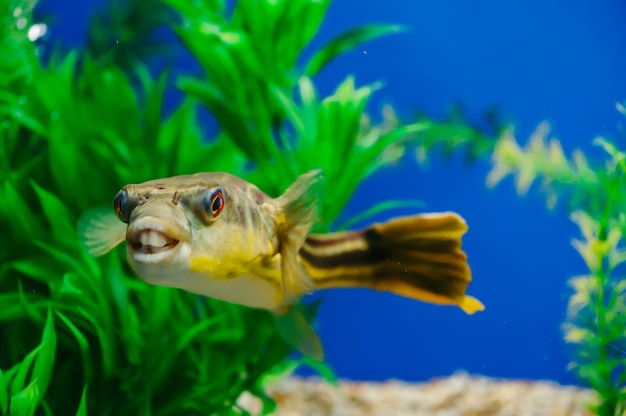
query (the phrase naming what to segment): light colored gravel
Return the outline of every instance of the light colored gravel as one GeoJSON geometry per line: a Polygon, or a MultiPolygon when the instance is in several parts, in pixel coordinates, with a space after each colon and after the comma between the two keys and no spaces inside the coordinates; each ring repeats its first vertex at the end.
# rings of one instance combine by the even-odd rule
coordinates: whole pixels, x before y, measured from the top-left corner
{"type": "MultiPolygon", "coordinates": [[[[318,379],[286,378],[270,388],[269,393],[278,402],[278,416],[420,416],[424,415],[457,416],[593,416],[586,408],[593,395],[591,391],[570,386],[564,386],[548,381],[521,381],[501,380],[459,373],[449,377],[436,379],[423,383],[408,383],[397,381],[378,383],[341,381],[339,390],[318,379]]],[[[248,395],[240,398],[240,404],[257,415],[259,404],[248,395]]]]}

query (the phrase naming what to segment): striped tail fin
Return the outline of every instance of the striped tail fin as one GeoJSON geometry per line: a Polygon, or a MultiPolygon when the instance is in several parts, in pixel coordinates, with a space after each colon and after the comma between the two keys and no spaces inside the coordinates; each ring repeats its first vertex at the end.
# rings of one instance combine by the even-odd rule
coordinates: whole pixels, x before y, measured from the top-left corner
{"type": "Polygon", "coordinates": [[[299,253],[301,261],[314,282],[316,289],[343,287],[361,287],[385,291],[431,303],[456,305],[469,314],[485,309],[481,302],[470,296],[466,296],[466,290],[471,280],[471,273],[465,253],[461,249],[461,237],[468,230],[465,221],[456,213],[435,213],[394,219],[386,223],[374,225],[364,230],[309,235],[299,253]]]}

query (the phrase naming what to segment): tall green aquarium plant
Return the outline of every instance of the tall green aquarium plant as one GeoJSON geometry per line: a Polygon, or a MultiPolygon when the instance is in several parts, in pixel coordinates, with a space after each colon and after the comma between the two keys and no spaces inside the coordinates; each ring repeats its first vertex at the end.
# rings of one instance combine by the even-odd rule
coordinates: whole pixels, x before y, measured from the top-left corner
{"type": "Polygon", "coordinates": [[[319,97],[312,78],[336,57],[368,39],[402,30],[395,26],[365,26],[342,33],[308,57],[301,54],[318,30],[328,6],[328,0],[239,0],[231,10],[224,1],[142,0],[114,3],[110,16],[94,20],[87,50],[53,54],[44,64],[33,41],[32,0],[6,0],[0,7],[0,147],[0,225],[5,243],[0,248],[0,415],[152,415],[247,414],[237,401],[244,391],[263,399],[263,413],[273,411],[274,404],[264,393],[262,381],[284,367],[293,350],[278,336],[269,313],[200,298],[187,292],[146,285],[135,278],[119,248],[103,258],[93,259],[79,243],[76,225],[82,213],[94,207],[106,206],[122,184],[199,171],[227,171],[253,181],[272,196],[281,193],[301,172],[320,167],[332,185],[323,192],[320,229],[330,228],[360,181],[401,156],[406,136],[433,127],[426,120],[404,125],[362,123],[367,103],[378,86],[360,86],[349,76],[328,97],[319,97]],[[161,25],[171,28],[204,70],[200,77],[185,76],[172,80],[167,70],[153,77],[142,60],[160,50],[136,41],[161,25]],[[168,81],[175,81],[184,98],[170,113],[163,110],[168,81]],[[208,138],[197,114],[202,106],[218,121],[218,133],[208,138]],[[118,33],[125,54],[108,53],[106,32],[118,33]],[[160,11],[157,17],[141,11],[160,11]]]}
{"type": "MultiPolygon", "coordinates": [[[[445,155],[463,151],[470,161],[490,156],[493,166],[487,177],[487,185],[493,187],[509,176],[514,176],[516,190],[520,195],[527,193],[534,182],[539,182],[546,195],[547,207],[553,210],[559,200],[563,201],[571,219],[580,230],[580,237],[572,240],[572,245],[586,263],[587,273],[570,278],[571,292],[563,325],[564,340],[571,346],[572,359],[569,367],[583,383],[595,391],[595,400],[588,406],[598,416],[622,416],[626,411],[626,255],[626,152],[615,143],[603,137],[596,137],[592,143],[601,149],[604,157],[599,161],[590,161],[581,150],[575,150],[568,158],[558,139],[550,137],[549,125],[545,122],[539,125],[525,146],[520,146],[515,136],[513,127],[500,126],[497,122],[491,125],[491,134],[467,126],[460,114],[454,113],[444,122],[424,120],[428,127],[411,139],[417,145],[416,160],[421,161],[434,150],[442,150],[445,155]]],[[[617,110],[626,118],[626,106],[618,102],[617,110]]]]}
{"type": "MultiPolygon", "coordinates": [[[[626,229],[626,153],[609,140],[599,137],[593,142],[604,150],[605,158],[600,162],[589,162],[582,151],[576,150],[568,159],[557,139],[550,139],[548,126],[543,124],[536,130],[526,147],[519,147],[511,130],[505,131],[495,144],[493,156],[494,166],[487,180],[492,186],[508,175],[514,175],[518,192],[525,193],[536,179],[540,178],[547,196],[548,206],[553,208],[559,198],[566,199],[571,218],[580,230],[581,236],[571,242],[589,269],[586,274],[574,277],[569,281],[573,292],[568,302],[567,319],[563,326],[565,341],[572,344],[573,359],[570,366],[580,379],[597,393],[596,401],[590,404],[592,411],[599,416],[622,416],[626,408],[626,277],[623,272],[626,261],[626,246],[624,240],[626,229]]],[[[618,110],[626,116],[625,108],[619,103],[618,110]]]]}

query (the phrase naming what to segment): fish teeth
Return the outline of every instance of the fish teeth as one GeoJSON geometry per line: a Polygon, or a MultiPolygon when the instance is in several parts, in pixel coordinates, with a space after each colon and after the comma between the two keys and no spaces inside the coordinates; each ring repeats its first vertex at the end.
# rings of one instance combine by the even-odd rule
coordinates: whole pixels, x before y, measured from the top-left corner
{"type": "Polygon", "coordinates": [[[164,247],[167,243],[167,239],[162,233],[155,231],[147,230],[149,231],[144,231],[140,234],[139,239],[140,243],[144,246],[160,247],[164,247]]]}

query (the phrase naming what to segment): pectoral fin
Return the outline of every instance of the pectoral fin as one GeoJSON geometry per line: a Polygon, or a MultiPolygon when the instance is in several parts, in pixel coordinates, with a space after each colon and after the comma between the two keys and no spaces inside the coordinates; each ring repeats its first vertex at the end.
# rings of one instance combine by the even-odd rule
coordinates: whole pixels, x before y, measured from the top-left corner
{"type": "Polygon", "coordinates": [[[295,303],[299,297],[312,291],[314,287],[314,283],[303,268],[299,263],[297,257],[297,251],[291,247],[286,247],[281,253],[281,267],[282,275],[283,297],[283,304],[288,305],[295,303]]]}
{"type": "Polygon", "coordinates": [[[322,344],[317,334],[305,317],[302,310],[298,307],[291,307],[279,312],[275,312],[275,316],[276,328],[285,341],[302,353],[321,362],[325,359],[322,344]]]}
{"type": "Polygon", "coordinates": [[[269,202],[277,205],[276,213],[277,227],[280,240],[281,267],[283,291],[283,299],[285,304],[291,304],[300,296],[309,292],[314,288],[313,282],[299,262],[298,254],[312,226],[318,218],[318,195],[320,191],[322,175],[320,170],[314,170],[300,176],[285,192],[282,196],[269,202]]]}
{"type": "Polygon", "coordinates": [[[125,240],[127,224],[121,222],[114,213],[110,209],[98,208],[86,212],[80,217],[77,227],[78,232],[81,243],[88,251],[92,256],[100,256],[105,254],[121,243],[125,240]]]}

